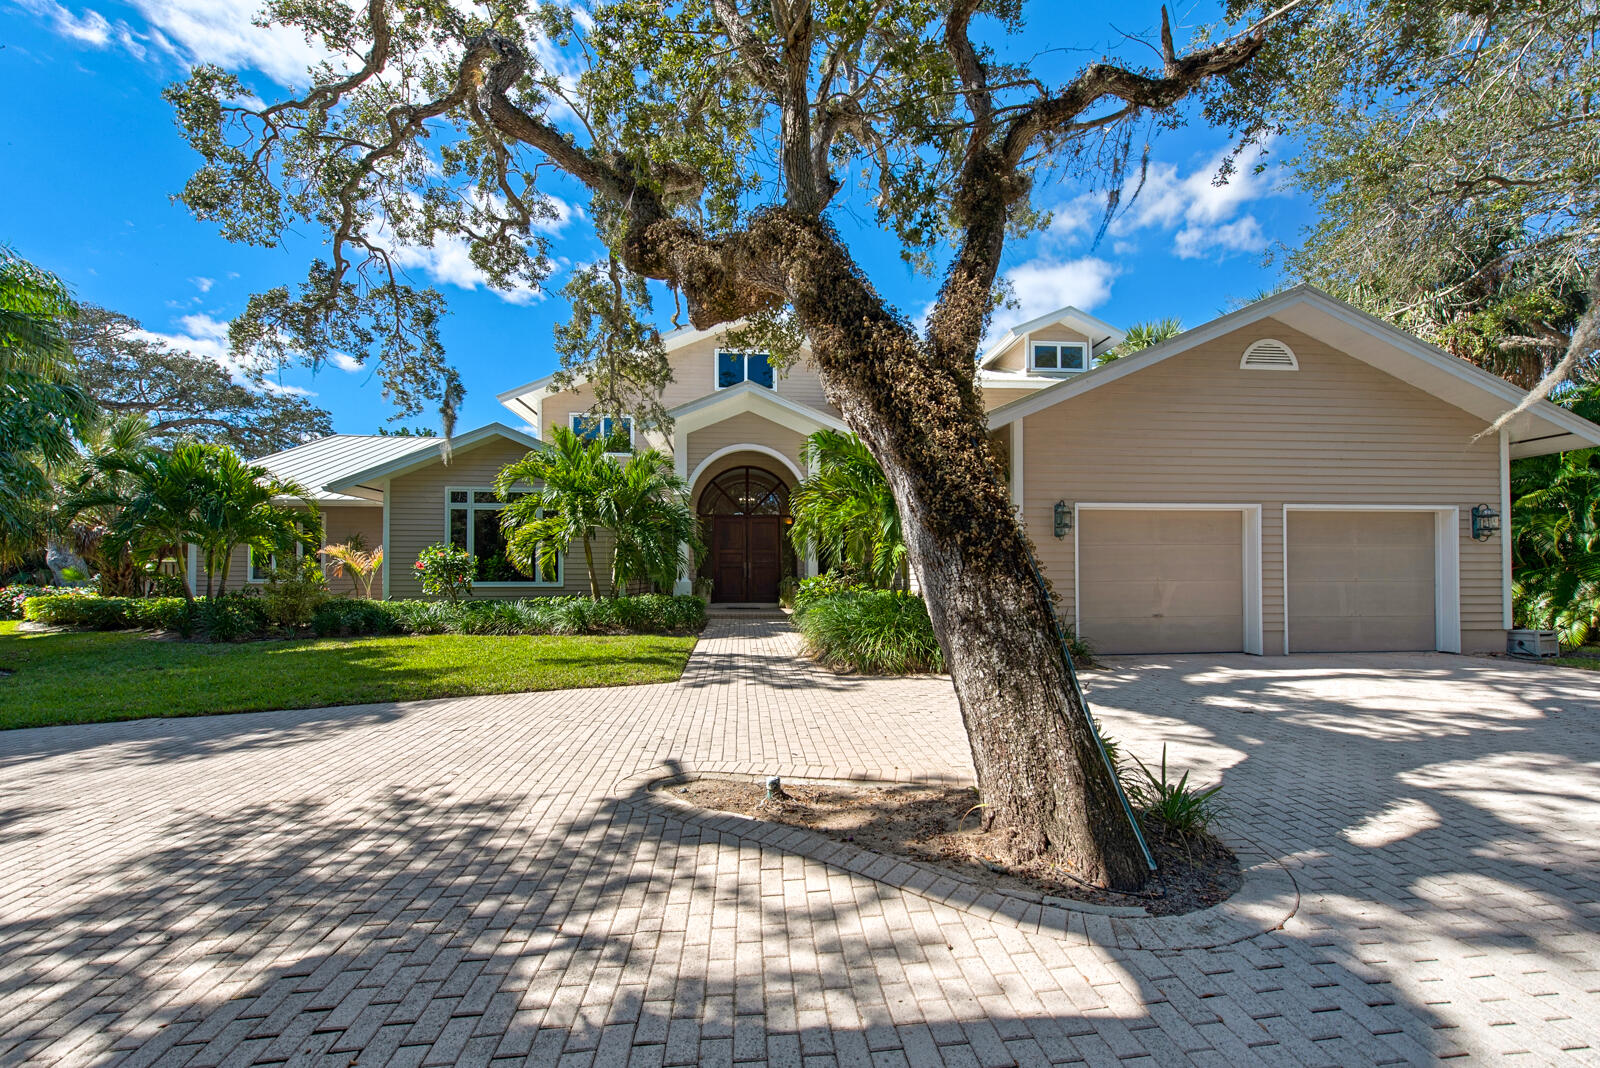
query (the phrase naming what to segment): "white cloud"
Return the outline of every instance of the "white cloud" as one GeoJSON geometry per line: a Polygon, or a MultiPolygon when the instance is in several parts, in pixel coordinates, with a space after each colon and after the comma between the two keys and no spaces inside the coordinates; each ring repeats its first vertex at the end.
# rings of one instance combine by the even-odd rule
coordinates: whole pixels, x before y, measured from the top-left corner
{"type": "MultiPolygon", "coordinates": [[[[467,240],[455,234],[436,235],[431,246],[398,243],[387,224],[381,222],[371,230],[374,242],[389,249],[395,265],[404,270],[420,270],[434,282],[469,290],[490,286],[487,274],[472,261],[467,240]]],[[[554,218],[534,219],[531,225],[535,232],[552,236],[559,233],[573,218],[581,216],[583,210],[555,197],[548,197],[555,214],[554,218]]],[[[515,305],[525,305],[545,299],[546,295],[542,290],[527,286],[519,286],[511,290],[492,290],[502,299],[515,305]]],[[[503,205],[495,205],[493,210],[504,211],[503,205]]]]}
{"type": "Polygon", "coordinates": [[[1256,218],[1248,214],[1233,222],[1213,227],[1191,224],[1179,231],[1174,237],[1174,252],[1179,258],[1188,259],[1206,258],[1214,254],[1222,255],[1231,252],[1261,252],[1269,243],[1256,218]]]}
{"type": "Polygon", "coordinates": [[[268,380],[252,381],[249,373],[250,369],[232,354],[228,339],[228,323],[203,314],[192,314],[181,317],[178,321],[180,332],[171,334],[140,330],[133,336],[185,351],[202,358],[210,359],[229,372],[235,380],[241,384],[272,393],[303,396],[314,396],[313,391],[268,380]]]}
{"type": "Polygon", "coordinates": [[[1010,283],[1018,307],[997,310],[990,332],[996,337],[1009,327],[1068,305],[1088,311],[1109,297],[1112,283],[1121,270],[1117,265],[1096,257],[1084,257],[1064,260],[1042,257],[1021,264],[1005,273],[1004,277],[1010,283]]]}
{"type": "Polygon", "coordinates": [[[198,276],[187,279],[203,294],[209,292],[215,283],[214,279],[202,276],[198,276]]]}
{"type": "Polygon", "coordinates": [[[355,373],[363,370],[365,366],[363,362],[348,354],[340,352],[334,352],[329,357],[329,361],[337,368],[348,373],[355,373]]]}

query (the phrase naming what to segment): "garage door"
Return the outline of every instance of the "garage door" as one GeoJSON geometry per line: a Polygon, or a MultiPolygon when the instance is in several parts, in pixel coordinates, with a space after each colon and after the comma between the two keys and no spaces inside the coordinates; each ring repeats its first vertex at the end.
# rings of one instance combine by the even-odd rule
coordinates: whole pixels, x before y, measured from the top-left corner
{"type": "Polygon", "coordinates": [[[1288,638],[1290,651],[1402,651],[1435,649],[1435,516],[1424,512],[1289,511],[1286,532],[1288,638]]]}
{"type": "Polygon", "coordinates": [[[1078,516],[1078,616],[1080,633],[1103,653],[1210,652],[1242,651],[1244,630],[1243,559],[1244,520],[1240,511],[1083,509],[1078,516]]]}

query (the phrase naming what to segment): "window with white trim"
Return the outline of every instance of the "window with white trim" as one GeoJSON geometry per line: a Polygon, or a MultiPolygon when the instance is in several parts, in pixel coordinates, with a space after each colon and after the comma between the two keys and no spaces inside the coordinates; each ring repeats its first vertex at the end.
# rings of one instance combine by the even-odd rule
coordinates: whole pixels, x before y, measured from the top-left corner
{"type": "MultiPolygon", "coordinates": [[[[269,580],[271,571],[279,566],[277,553],[267,554],[264,562],[253,547],[247,546],[246,579],[252,583],[264,583],[269,580]]],[[[297,542],[294,548],[294,555],[297,560],[304,556],[304,545],[297,542]]]]}
{"type": "MultiPolygon", "coordinates": [[[[447,488],[446,541],[453,546],[464,548],[478,559],[474,584],[489,586],[558,586],[562,585],[563,557],[558,553],[547,568],[542,566],[536,553],[532,566],[538,569],[538,576],[529,576],[507,558],[505,538],[500,529],[500,514],[508,502],[501,500],[493,489],[483,487],[447,488]]],[[[514,492],[509,495],[512,502],[526,496],[526,492],[514,492]]]]}
{"type": "Polygon", "coordinates": [[[585,442],[605,440],[608,453],[620,455],[630,454],[634,449],[634,425],[631,417],[598,416],[587,413],[573,413],[570,418],[572,432],[585,442]]]}
{"type": "Polygon", "coordinates": [[[775,389],[775,373],[770,361],[770,355],[765,352],[745,352],[718,349],[715,354],[716,364],[716,385],[719,390],[748,381],[769,389],[775,389]]]}
{"type": "Polygon", "coordinates": [[[1033,342],[1031,348],[1031,368],[1036,371],[1057,372],[1080,372],[1086,370],[1088,365],[1088,345],[1083,342],[1033,342]]]}

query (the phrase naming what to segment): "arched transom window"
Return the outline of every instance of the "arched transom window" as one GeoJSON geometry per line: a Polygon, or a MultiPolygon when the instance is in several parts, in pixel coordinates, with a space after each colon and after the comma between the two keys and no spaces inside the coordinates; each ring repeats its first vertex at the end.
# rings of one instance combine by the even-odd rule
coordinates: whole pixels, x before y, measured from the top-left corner
{"type": "Polygon", "coordinates": [[[761,468],[747,466],[730,469],[717,476],[701,495],[699,512],[704,515],[785,515],[788,509],[788,488],[784,482],[769,472],[761,468]]]}

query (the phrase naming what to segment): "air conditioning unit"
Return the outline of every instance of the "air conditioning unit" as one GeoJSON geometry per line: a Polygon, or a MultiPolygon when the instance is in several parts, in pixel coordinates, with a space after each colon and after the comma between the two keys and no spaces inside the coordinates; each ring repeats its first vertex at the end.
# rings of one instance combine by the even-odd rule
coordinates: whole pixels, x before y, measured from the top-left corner
{"type": "Polygon", "coordinates": [[[1534,658],[1557,657],[1561,654],[1557,632],[1549,630],[1515,629],[1508,632],[1507,651],[1509,655],[1534,658]]]}

